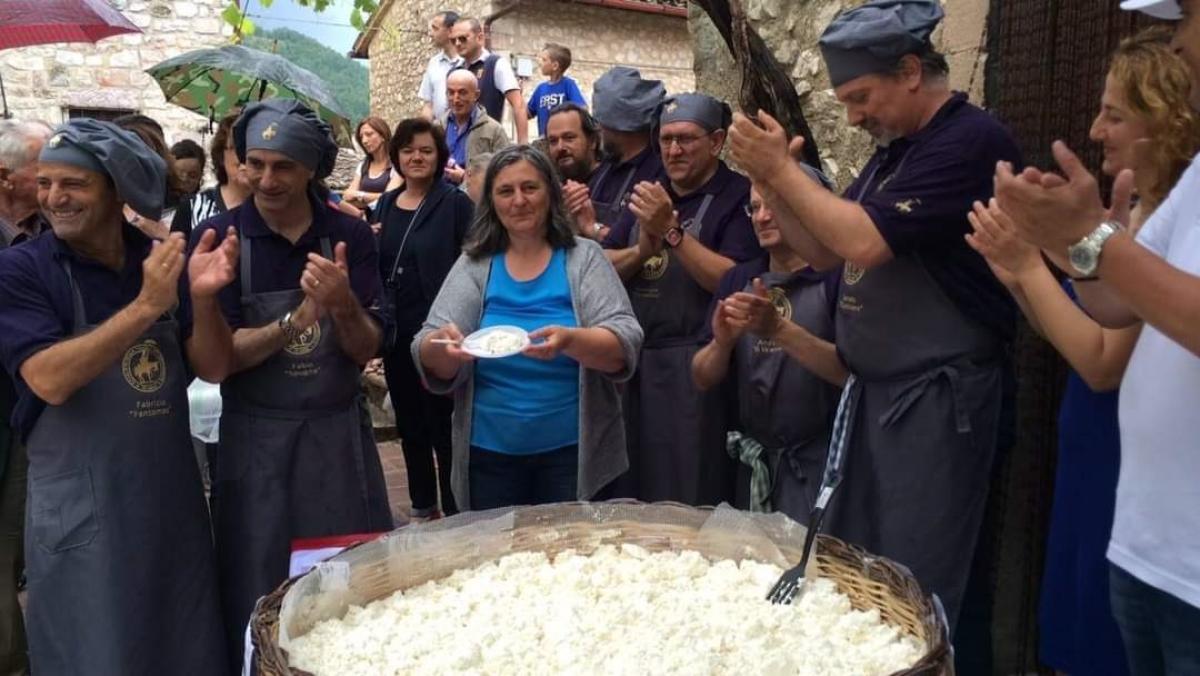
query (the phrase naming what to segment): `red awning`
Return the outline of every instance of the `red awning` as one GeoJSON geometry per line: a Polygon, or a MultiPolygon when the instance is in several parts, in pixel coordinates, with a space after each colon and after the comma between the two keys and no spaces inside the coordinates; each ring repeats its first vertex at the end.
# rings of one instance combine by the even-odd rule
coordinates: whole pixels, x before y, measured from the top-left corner
{"type": "Polygon", "coordinates": [[[93,42],[119,34],[142,32],[123,15],[104,0],[0,0],[0,50],[31,45],[58,43],[93,42]]]}

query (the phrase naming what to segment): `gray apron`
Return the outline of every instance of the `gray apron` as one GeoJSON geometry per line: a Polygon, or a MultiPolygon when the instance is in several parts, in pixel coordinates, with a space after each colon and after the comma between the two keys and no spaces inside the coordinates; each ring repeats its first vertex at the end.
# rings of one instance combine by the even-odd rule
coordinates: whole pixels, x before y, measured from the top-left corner
{"type": "MultiPolygon", "coordinates": [[[[339,347],[331,320],[324,318],[285,348],[256,367],[231,376],[222,385],[223,411],[220,423],[220,457],[214,483],[214,519],[223,608],[232,661],[240,664],[245,626],[258,598],[273,590],[288,577],[292,539],[385,531],[393,527],[383,472],[360,391],[360,369],[339,347]]],[[[252,292],[252,238],[244,238],[241,251],[242,312],[246,327],[264,327],[299,305],[304,297],[302,289],[260,293],[252,292]]],[[[322,255],[332,259],[329,239],[321,238],[322,255]]]]}
{"type": "MultiPolygon", "coordinates": [[[[955,625],[984,513],[996,443],[1001,399],[1003,346],[997,337],[967,318],[949,299],[928,272],[918,254],[907,254],[867,271],[846,263],[835,320],[838,351],[860,383],[854,389],[855,417],[846,456],[841,494],[830,508],[831,533],[910,567],[925,591],[940,596],[952,629],[955,625]]],[[[873,174],[864,184],[858,198],[872,188],[873,174]]]]}
{"type": "MultiPolygon", "coordinates": [[[[86,674],[125,676],[136,674],[192,674],[203,676],[222,673],[226,665],[210,527],[200,477],[191,447],[186,390],[188,379],[174,319],[157,322],[115,363],[59,406],[47,405],[28,438],[29,467],[28,498],[25,546],[29,592],[26,619],[33,674],[86,674]]],[[[81,293],[75,284],[69,263],[63,264],[73,290],[75,335],[88,331],[81,293]]]]}
{"type": "MultiPolygon", "coordinates": [[[[700,348],[700,335],[707,320],[711,295],[697,284],[678,261],[671,260],[673,250],[667,249],[649,260],[628,287],[633,309],[646,335],[637,372],[625,388],[625,408],[630,470],[616,485],[617,495],[649,501],[671,500],[691,505],[714,505],[733,498],[737,467],[725,451],[725,399],[722,387],[699,392],[691,379],[691,359],[700,348]]],[[[681,225],[697,239],[714,196],[707,193],[690,219],[681,208],[681,225]]],[[[636,245],[639,230],[637,226],[631,229],[629,246],[636,245]]]]}
{"type": "MultiPolygon", "coordinates": [[[[592,199],[596,222],[612,227],[617,223],[628,203],[628,196],[631,191],[631,186],[637,167],[631,167],[620,188],[615,194],[615,200],[607,202],[592,199]]],[[[605,164],[600,175],[594,182],[596,189],[593,194],[599,193],[599,188],[603,186],[615,164],[605,164]]]]}
{"type": "MultiPolygon", "coordinates": [[[[764,446],[772,480],[771,502],[774,509],[805,525],[817,496],[840,390],[791,359],[783,349],[773,341],[746,332],[739,340],[734,349],[741,427],[747,435],[764,446]]],[[[823,283],[794,279],[793,275],[768,272],[760,275],[774,303],[785,319],[802,326],[818,338],[833,340],[834,328],[823,283]]],[[[743,465],[739,470],[739,493],[748,481],[743,465]]]]}

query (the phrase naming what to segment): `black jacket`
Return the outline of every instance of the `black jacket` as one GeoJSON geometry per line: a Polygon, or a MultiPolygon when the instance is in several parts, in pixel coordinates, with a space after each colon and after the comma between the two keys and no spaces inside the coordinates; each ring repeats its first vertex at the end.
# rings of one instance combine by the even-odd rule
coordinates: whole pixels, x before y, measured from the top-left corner
{"type": "MultiPolygon", "coordinates": [[[[431,189],[420,209],[404,247],[404,251],[415,255],[418,260],[417,271],[420,283],[421,314],[426,314],[448,273],[462,252],[463,242],[474,218],[474,205],[466,194],[444,181],[438,181],[431,189]]],[[[389,324],[395,315],[391,277],[396,264],[395,256],[384,254],[382,243],[389,227],[397,227],[391,223],[396,198],[403,188],[384,193],[378,201],[377,218],[383,229],[380,234],[381,241],[380,272],[389,301],[389,324]]],[[[405,332],[409,327],[401,327],[405,332]]]]}

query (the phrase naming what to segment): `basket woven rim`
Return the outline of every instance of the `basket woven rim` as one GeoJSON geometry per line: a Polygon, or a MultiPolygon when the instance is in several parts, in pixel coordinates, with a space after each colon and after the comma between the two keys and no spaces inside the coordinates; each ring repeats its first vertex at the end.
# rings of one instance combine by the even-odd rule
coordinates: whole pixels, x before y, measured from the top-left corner
{"type": "MultiPolygon", "coordinates": [[[[829,535],[819,534],[814,555],[821,576],[833,579],[839,590],[850,597],[853,605],[858,608],[862,600],[846,588],[845,578],[828,574],[838,566],[855,571],[877,591],[883,586],[901,603],[909,605],[919,628],[916,632],[899,624],[893,624],[926,646],[926,653],[910,667],[889,676],[953,676],[954,670],[945,617],[931,597],[923,592],[909,570],[899,563],[867,552],[861,548],[829,535]]],[[[261,676],[312,676],[308,672],[290,667],[287,653],[279,645],[279,615],[284,598],[289,590],[306,575],[300,575],[286,581],[270,594],[259,599],[250,621],[251,640],[261,676]]],[[[514,527],[514,531],[532,528],[538,515],[551,513],[556,508],[610,504],[635,506],[676,508],[696,513],[712,513],[715,507],[696,507],[674,502],[645,503],[634,500],[619,499],[601,503],[575,502],[497,510],[514,512],[518,516],[530,517],[532,522],[514,527]]],[[[780,549],[793,562],[799,559],[801,543],[797,542],[794,547],[781,544],[780,549]]],[[[372,544],[378,538],[349,547],[343,553],[372,544]]],[[[451,525],[455,516],[434,523],[443,528],[451,525]]],[[[608,528],[621,522],[617,520],[605,524],[608,528]]],[[[401,527],[421,529],[427,524],[421,525],[401,527]]]]}

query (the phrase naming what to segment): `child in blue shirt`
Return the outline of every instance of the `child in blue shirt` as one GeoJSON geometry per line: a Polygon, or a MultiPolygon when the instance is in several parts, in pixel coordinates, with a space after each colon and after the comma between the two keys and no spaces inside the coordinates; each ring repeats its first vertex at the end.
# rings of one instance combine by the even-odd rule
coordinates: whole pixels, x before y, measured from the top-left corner
{"type": "Polygon", "coordinates": [[[548,79],[537,86],[527,104],[527,111],[530,117],[537,116],[539,137],[545,135],[550,112],[559,105],[568,102],[573,102],[586,107],[586,102],[576,82],[571,78],[563,75],[572,63],[571,51],[567,47],[549,42],[538,55],[540,71],[548,79]]]}

